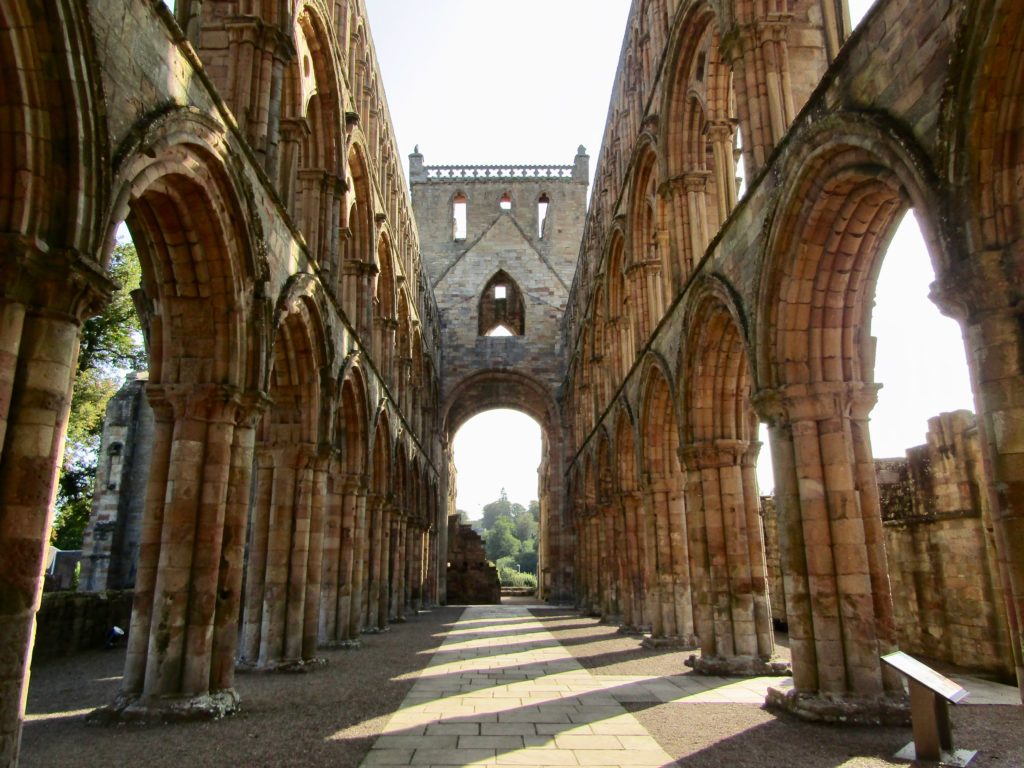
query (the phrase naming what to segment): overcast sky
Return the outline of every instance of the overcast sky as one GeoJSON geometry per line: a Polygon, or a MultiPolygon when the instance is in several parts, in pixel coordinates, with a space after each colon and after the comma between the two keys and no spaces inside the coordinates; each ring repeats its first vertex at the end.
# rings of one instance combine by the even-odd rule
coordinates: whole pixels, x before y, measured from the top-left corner
{"type": "MultiPolygon", "coordinates": [[[[570,164],[579,144],[586,146],[595,166],[629,6],[628,0],[432,0],[418,4],[403,0],[365,0],[400,151],[406,157],[417,144],[427,164],[570,164]]],[[[959,327],[941,315],[926,296],[934,275],[912,216],[908,216],[892,243],[882,268],[871,331],[878,338],[876,379],[884,384],[872,421],[872,439],[875,456],[901,456],[906,448],[923,442],[928,418],[948,409],[973,408],[959,327]]],[[[458,506],[475,516],[506,487],[510,499],[525,504],[536,496],[540,443],[540,428],[526,416],[513,412],[490,412],[470,421],[455,437],[455,455],[458,472],[458,506]]],[[[772,487],[767,445],[758,468],[763,491],[772,487]]],[[[856,24],[870,2],[851,2],[851,14],[856,24]]]]}

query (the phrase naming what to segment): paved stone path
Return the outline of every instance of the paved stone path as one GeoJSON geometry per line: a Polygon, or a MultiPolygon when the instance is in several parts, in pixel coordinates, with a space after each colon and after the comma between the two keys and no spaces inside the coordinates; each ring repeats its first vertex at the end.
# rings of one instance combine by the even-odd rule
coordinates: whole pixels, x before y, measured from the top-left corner
{"type": "Polygon", "coordinates": [[[691,675],[666,677],[596,676],[585,670],[524,606],[469,607],[447,636],[361,765],[368,766],[388,765],[447,766],[492,765],[548,766],[672,766],[674,761],[621,704],[625,701],[707,701],[719,703],[763,703],[766,686],[778,683],[782,678],[738,680],[691,675]]]}

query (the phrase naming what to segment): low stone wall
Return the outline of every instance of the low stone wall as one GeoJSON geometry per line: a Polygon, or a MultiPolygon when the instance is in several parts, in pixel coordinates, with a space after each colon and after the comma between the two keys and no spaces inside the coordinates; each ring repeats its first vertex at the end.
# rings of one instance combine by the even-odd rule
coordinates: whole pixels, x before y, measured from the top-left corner
{"type": "Polygon", "coordinates": [[[33,663],[52,658],[71,654],[81,650],[102,647],[111,626],[119,626],[127,632],[130,623],[133,591],[109,591],[96,593],[59,592],[45,593],[37,617],[37,624],[33,658],[33,663]]]}

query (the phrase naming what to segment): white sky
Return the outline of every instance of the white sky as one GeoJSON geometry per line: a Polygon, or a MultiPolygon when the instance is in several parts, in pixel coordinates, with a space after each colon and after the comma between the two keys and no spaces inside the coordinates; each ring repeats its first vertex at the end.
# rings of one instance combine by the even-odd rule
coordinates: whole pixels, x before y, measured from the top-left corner
{"type": "MultiPolygon", "coordinates": [[[[365,0],[400,151],[406,157],[417,143],[428,164],[485,163],[570,164],[579,144],[586,146],[595,168],[630,0],[432,0],[421,5],[404,0],[365,0]]],[[[871,424],[873,451],[878,457],[902,455],[906,448],[923,442],[928,418],[944,410],[973,407],[958,325],[941,316],[926,296],[934,276],[913,218],[909,215],[893,240],[880,277],[871,332],[877,337],[876,380],[884,383],[871,424]]],[[[454,447],[458,476],[457,506],[475,516],[506,487],[510,499],[525,505],[536,496],[541,430],[531,418],[513,411],[492,411],[472,419],[456,434],[454,447]]],[[[758,468],[763,492],[773,487],[767,443],[758,468]]],[[[871,3],[866,0],[851,0],[851,16],[856,24],[871,3]]]]}

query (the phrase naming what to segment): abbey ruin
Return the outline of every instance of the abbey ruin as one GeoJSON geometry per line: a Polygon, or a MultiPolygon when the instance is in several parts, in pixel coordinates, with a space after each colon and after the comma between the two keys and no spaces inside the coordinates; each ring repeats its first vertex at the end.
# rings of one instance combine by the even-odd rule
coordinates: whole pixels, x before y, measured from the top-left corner
{"type": "Polygon", "coordinates": [[[345,646],[446,599],[448,516],[454,509],[451,438],[470,417],[495,406],[520,409],[542,424],[540,594],[647,636],[649,646],[692,648],[697,671],[748,676],[779,670],[771,621],[788,624],[793,685],[769,689],[768,704],[811,718],[878,722],[907,710],[901,681],[879,658],[902,642],[923,654],[969,656],[1024,683],[1024,7],[1020,0],[880,0],[852,35],[844,0],[633,0],[587,204],[591,160],[583,146],[562,165],[430,165],[424,155],[399,156],[363,0],[178,0],[173,12],[159,0],[1,0],[0,5],[0,709],[0,766],[17,765],[44,561],[83,321],[104,306],[115,287],[107,272],[118,226],[126,222],[139,254],[150,370],[135,386],[151,412],[144,456],[127,454],[123,437],[105,444],[100,471],[136,511],[131,554],[110,570],[120,499],[96,503],[85,579],[97,590],[127,578],[134,592],[122,691],[106,715],[119,721],[218,716],[236,711],[235,668],[290,669],[316,664],[318,648],[345,646]],[[978,416],[944,415],[908,466],[883,466],[880,485],[867,428],[876,393],[871,315],[875,280],[895,223],[911,208],[921,222],[937,276],[932,298],[961,324],[978,416]],[[773,518],[764,525],[754,466],[759,450],[771,451],[776,487],[773,518]],[[936,471],[902,502],[892,489],[926,460],[936,471]],[[962,569],[938,574],[928,553],[942,550],[962,569]],[[984,592],[999,608],[975,617],[965,607],[984,592]],[[960,589],[964,601],[938,606],[929,595],[960,589]],[[959,532],[956,545],[922,520],[959,532]],[[758,424],[768,424],[770,445],[757,442],[758,424]]]}

